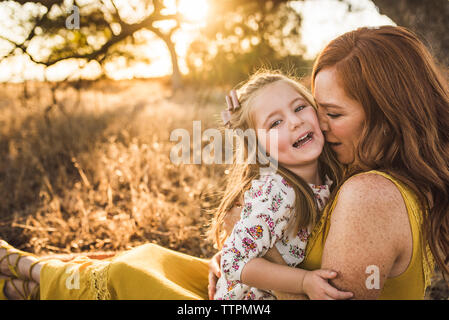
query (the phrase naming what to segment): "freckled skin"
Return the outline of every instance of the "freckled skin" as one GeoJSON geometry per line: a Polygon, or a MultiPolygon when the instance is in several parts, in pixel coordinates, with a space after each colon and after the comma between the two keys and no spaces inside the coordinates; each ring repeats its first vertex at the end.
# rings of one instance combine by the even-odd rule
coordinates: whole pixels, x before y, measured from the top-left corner
{"type": "MultiPolygon", "coordinates": [[[[329,233],[325,243],[321,267],[325,269],[331,269],[338,272],[338,277],[330,282],[338,289],[355,293],[353,299],[377,299],[387,278],[397,276],[406,270],[412,255],[412,236],[406,208],[402,197],[396,186],[390,180],[375,174],[367,174],[349,179],[342,187],[337,204],[331,218],[329,233]],[[366,268],[371,265],[378,266],[380,276],[379,289],[367,289],[366,280],[370,273],[366,273],[366,268]]],[[[285,265],[275,248],[269,251],[265,257],[269,261],[285,265]]],[[[276,292],[278,299],[308,299],[303,295],[298,295],[276,292]]]]}
{"type": "MultiPolygon", "coordinates": [[[[396,186],[389,180],[381,176],[373,174],[369,174],[351,178],[342,185],[336,205],[331,217],[329,233],[325,243],[321,267],[338,271],[340,276],[332,282],[339,290],[351,291],[355,294],[354,299],[374,299],[378,297],[386,279],[399,275],[406,270],[412,256],[412,236],[407,211],[402,197],[396,186]],[[380,290],[366,289],[366,268],[371,265],[379,266],[380,275],[380,290]]],[[[315,81],[315,96],[318,106],[318,112],[320,116],[320,126],[327,140],[331,145],[341,163],[350,164],[354,162],[355,153],[365,122],[365,113],[362,105],[348,96],[340,83],[335,66],[321,70],[317,75],[315,81]]]]}
{"type": "Polygon", "coordinates": [[[397,276],[406,270],[412,255],[412,236],[406,208],[402,197],[396,186],[386,178],[373,174],[367,174],[349,179],[342,187],[337,204],[331,218],[331,225],[324,249],[322,263],[322,268],[327,268],[335,270],[339,273],[339,277],[331,282],[340,290],[352,291],[355,299],[377,299],[387,278],[397,276]],[[371,265],[378,266],[380,273],[380,289],[367,289],[366,284],[367,275],[366,268],[371,265]]]}
{"type": "MultiPolygon", "coordinates": [[[[412,235],[407,210],[400,192],[393,182],[377,174],[366,174],[348,179],[341,188],[335,209],[332,213],[328,234],[324,247],[321,269],[337,270],[339,276],[330,282],[339,290],[354,292],[354,299],[374,299],[378,298],[387,278],[400,275],[408,268],[412,255],[412,235]],[[380,289],[367,289],[366,284],[367,275],[366,268],[372,265],[379,267],[380,289]]],[[[362,105],[348,97],[336,79],[335,70],[325,69],[318,73],[316,80],[315,97],[319,105],[320,125],[327,141],[338,145],[333,146],[339,161],[345,164],[351,164],[354,160],[355,149],[362,131],[365,119],[362,105]]],[[[284,265],[276,252],[269,252],[266,259],[284,265]]],[[[305,297],[276,292],[279,299],[301,299],[305,297]]]]}
{"type": "MultiPolygon", "coordinates": [[[[377,299],[385,282],[386,278],[398,276],[406,270],[412,256],[412,235],[407,211],[402,196],[396,186],[390,180],[375,174],[368,174],[351,178],[342,185],[337,204],[332,214],[328,236],[325,243],[321,268],[334,270],[338,272],[338,277],[330,282],[339,290],[354,292],[354,299],[377,299]],[[366,284],[367,275],[366,268],[371,265],[378,266],[380,275],[380,289],[367,289],[366,284]]],[[[277,264],[286,265],[276,248],[271,248],[264,258],[277,264]]],[[[276,292],[276,296],[281,300],[292,299],[300,300],[307,299],[305,295],[298,295],[276,292]]],[[[236,207],[227,218],[230,226],[238,218],[241,209],[236,207]]]]}

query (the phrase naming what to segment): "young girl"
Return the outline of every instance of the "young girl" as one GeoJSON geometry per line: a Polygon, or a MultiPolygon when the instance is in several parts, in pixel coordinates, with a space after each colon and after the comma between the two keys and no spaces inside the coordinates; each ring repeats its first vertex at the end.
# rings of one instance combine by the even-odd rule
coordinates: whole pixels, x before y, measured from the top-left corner
{"type": "MultiPolygon", "coordinates": [[[[256,131],[257,143],[265,151],[258,154],[276,154],[277,167],[270,171],[260,171],[262,165],[248,161],[244,164],[234,163],[226,191],[211,229],[216,244],[222,250],[221,265],[222,274],[217,283],[215,299],[277,299],[271,290],[307,295],[312,298],[321,298],[341,293],[326,281],[336,275],[329,270],[310,271],[286,268],[286,274],[271,274],[269,266],[262,258],[270,248],[276,248],[288,266],[296,266],[303,261],[308,237],[317,217],[317,212],[322,210],[330,195],[331,177],[335,183],[340,175],[340,168],[324,145],[324,138],[320,129],[312,96],[295,80],[276,72],[258,72],[249,81],[238,90],[238,97],[233,91],[227,99],[229,110],[224,112],[223,119],[230,128],[245,130],[252,129],[256,131]],[[225,215],[240,197],[244,192],[244,204],[240,219],[235,225],[231,234],[227,235],[223,229],[225,215]],[[277,133],[277,148],[275,151],[270,138],[277,133]]],[[[243,140],[244,152],[248,154],[248,144],[243,140]]]]}

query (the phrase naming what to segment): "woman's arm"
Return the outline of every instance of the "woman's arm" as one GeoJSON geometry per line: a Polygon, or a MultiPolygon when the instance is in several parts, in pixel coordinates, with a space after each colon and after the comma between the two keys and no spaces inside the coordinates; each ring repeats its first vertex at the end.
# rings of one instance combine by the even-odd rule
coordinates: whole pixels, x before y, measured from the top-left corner
{"type": "Polygon", "coordinates": [[[351,178],[342,186],[336,206],[331,217],[329,233],[326,240],[322,260],[322,268],[336,270],[340,277],[330,282],[341,290],[354,292],[354,299],[374,299],[378,298],[386,280],[399,257],[407,250],[407,244],[411,242],[411,235],[407,211],[402,197],[396,186],[386,178],[375,174],[366,174],[351,178]]]}

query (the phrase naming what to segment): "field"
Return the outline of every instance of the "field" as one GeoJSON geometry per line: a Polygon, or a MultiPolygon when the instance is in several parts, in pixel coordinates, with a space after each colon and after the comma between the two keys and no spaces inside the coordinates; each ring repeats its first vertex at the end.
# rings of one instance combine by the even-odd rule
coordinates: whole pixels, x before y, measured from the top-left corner
{"type": "Polygon", "coordinates": [[[0,169],[0,192],[3,196],[0,205],[0,237],[19,247],[39,254],[96,251],[117,251],[148,242],[155,242],[170,248],[202,257],[213,255],[212,244],[203,237],[210,219],[208,212],[223,183],[224,167],[208,165],[173,165],[169,158],[170,149],[177,143],[169,141],[170,132],[178,127],[192,131],[192,120],[201,120],[204,128],[217,125],[214,114],[218,113],[218,104],[201,102],[208,93],[200,93],[187,90],[173,96],[161,81],[129,81],[115,82],[106,80],[99,83],[81,83],[78,88],[68,86],[54,90],[56,101],[52,101],[52,84],[28,84],[26,102],[23,96],[23,85],[4,84],[1,90],[0,115],[1,131],[0,146],[2,162],[0,169]]]}
{"type": "MultiPolygon", "coordinates": [[[[97,82],[61,83],[0,84],[0,193],[2,197],[0,204],[0,237],[21,249],[41,255],[95,252],[112,252],[121,251],[144,243],[153,242],[169,248],[201,257],[211,257],[215,251],[211,242],[205,236],[211,216],[211,210],[217,205],[226,175],[224,165],[175,165],[169,159],[170,150],[177,143],[169,141],[170,134],[174,129],[183,128],[191,132],[193,120],[201,120],[202,130],[217,126],[219,110],[223,107],[223,91],[190,88],[174,94],[168,89],[165,80],[141,80],[119,81],[102,80],[97,82]]],[[[449,293],[439,276],[428,293],[428,299],[448,299],[449,293]]]]}

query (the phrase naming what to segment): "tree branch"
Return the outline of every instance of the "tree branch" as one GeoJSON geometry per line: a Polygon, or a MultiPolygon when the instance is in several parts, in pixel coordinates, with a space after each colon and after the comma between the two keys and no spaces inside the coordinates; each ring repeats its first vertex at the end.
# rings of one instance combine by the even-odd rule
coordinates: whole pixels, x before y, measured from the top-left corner
{"type": "MultiPolygon", "coordinates": [[[[64,1],[47,1],[15,1],[22,4],[29,2],[39,3],[49,8],[45,14],[40,18],[36,19],[36,22],[32,29],[26,38],[22,43],[17,43],[1,35],[0,38],[5,40],[14,45],[14,47],[4,58],[10,56],[16,48],[18,48],[29,57],[32,62],[49,67],[63,60],[72,59],[77,59],[96,60],[103,61],[107,54],[109,49],[114,45],[122,41],[136,32],[142,29],[147,29],[153,32],[165,42],[170,41],[170,34],[175,30],[179,28],[179,23],[182,19],[179,14],[174,14],[164,15],[159,12],[164,8],[164,6],[161,1],[154,1],[155,10],[146,18],[140,22],[132,24],[126,23],[120,16],[117,8],[113,0],[111,1],[115,9],[113,15],[121,26],[121,30],[119,34],[115,35],[111,32],[112,36],[98,49],[88,53],[76,53],[76,52],[54,59],[50,59],[46,61],[36,60],[28,51],[27,42],[31,40],[35,35],[35,30],[47,16],[51,6],[62,3],[64,1]],[[153,26],[153,22],[162,21],[164,20],[173,20],[177,21],[177,25],[172,29],[168,35],[163,33],[158,29],[153,26]]],[[[108,25],[110,30],[112,31],[109,24],[108,25]]]]}

